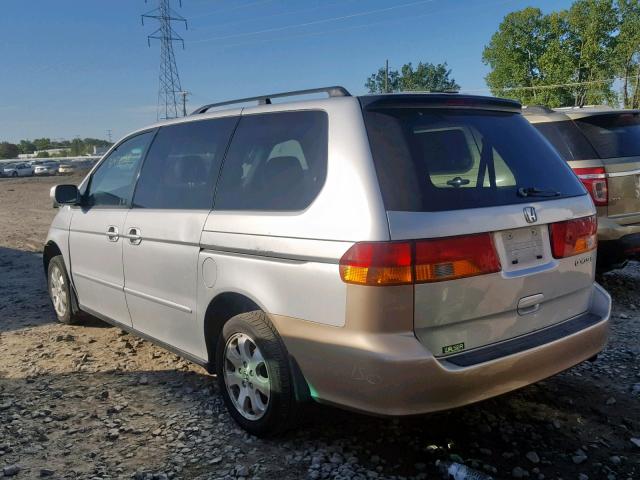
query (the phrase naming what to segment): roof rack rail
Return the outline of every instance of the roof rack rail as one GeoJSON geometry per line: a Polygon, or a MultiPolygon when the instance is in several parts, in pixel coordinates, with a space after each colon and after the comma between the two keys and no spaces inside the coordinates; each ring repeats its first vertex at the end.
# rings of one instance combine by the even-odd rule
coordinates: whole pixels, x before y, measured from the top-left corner
{"type": "Polygon", "coordinates": [[[352,96],[343,86],[329,86],[331,87],[326,87],[303,90],[292,91],[260,96],[250,97],[209,104],[202,106],[191,113],[191,115],[204,113],[212,108],[229,105],[258,101],[259,105],[271,104],[273,98],[277,98],[306,95],[317,93],[327,93],[329,97],[341,97],[352,96]]]}

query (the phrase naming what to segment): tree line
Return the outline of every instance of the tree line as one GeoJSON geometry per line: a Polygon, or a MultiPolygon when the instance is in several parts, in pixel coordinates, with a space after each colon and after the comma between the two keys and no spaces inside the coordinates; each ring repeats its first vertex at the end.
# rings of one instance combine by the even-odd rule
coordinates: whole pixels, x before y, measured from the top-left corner
{"type": "Polygon", "coordinates": [[[71,140],[61,140],[53,141],[49,138],[38,138],[33,140],[21,140],[17,143],[4,142],[0,142],[0,159],[7,159],[16,158],[20,154],[26,154],[38,152],[38,158],[74,156],[80,156],[93,153],[93,147],[108,147],[112,144],[105,140],[93,138],[75,138],[71,140]],[[44,151],[51,149],[64,149],[62,152],[52,155],[44,151]]]}
{"type": "MultiPolygon", "coordinates": [[[[538,8],[529,7],[506,15],[484,50],[482,61],[491,68],[485,79],[492,95],[515,99],[524,104],[540,104],[552,107],[598,104],[622,105],[627,108],[640,108],[640,0],[576,0],[570,8],[545,14],[538,8]]],[[[384,66],[368,77],[365,86],[371,93],[410,91],[455,91],[460,89],[446,63],[438,64],[420,62],[416,68],[410,63],[404,65],[398,70],[387,70],[384,66]]]]}

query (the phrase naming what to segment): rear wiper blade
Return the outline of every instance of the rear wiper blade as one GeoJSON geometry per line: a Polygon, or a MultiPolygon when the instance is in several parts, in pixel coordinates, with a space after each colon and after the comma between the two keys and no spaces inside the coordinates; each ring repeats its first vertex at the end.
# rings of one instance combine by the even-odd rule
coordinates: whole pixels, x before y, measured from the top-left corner
{"type": "Polygon", "coordinates": [[[548,189],[543,189],[536,187],[520,187],[517,191],[518,196],[525,197],[551,197],[562,196],[561,192],[556,191],[548,189]]]}

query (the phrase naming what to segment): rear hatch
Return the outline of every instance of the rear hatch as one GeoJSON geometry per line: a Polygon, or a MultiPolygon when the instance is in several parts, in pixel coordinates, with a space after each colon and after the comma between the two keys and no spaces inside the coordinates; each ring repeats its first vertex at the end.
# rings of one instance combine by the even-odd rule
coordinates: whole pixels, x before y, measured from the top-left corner
{"type": "Polygon", "coordinates": [[[361,101],[375,165],[387,213],[391,240],[401,244],[408,241],[412,250],[414,293],[414,325],[416,336],[435,356],[443,356],[484,346],[529,333],[569,319],[588,310],[593,279],[595,255],[595,209],[585,190],[565,162],[520,114],[519,105],[513,102],[477,97],[442,95],[403,95],[397,96],[363,97],[361,101]]]}
{"type": "Polygon", "coordinates": [[[607,213],[609,217],[622,224],[632,224],[640,222],[640,112],[631,110],[622,112],[609,112],[595,115],[589,114],[582,116],[578,114],[571,115],[580,129],[592,145],[601,160],[606,180],[606,186],[608,190],[607,213]]]}

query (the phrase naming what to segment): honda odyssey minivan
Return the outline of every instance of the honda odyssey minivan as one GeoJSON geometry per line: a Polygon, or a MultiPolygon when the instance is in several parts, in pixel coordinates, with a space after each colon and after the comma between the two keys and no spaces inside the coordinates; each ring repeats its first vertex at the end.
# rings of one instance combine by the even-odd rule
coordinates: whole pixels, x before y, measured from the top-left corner
{"type": "Polygon", "coordinates": [[[274,434],[292,425],[301,403],[311,400],[377,415],[399,416],[427,413],[469,404],[537,382],[595,356],[606,343],[611,298],[595,281],[597,212],[586,190],[559,155],[523,117],[518,103],[509,100],[452,94],[397,94],[354,97],[340,86],[205,105],[188,117],[164,122],[131,133],[114,146],[79,185],[54,186],[51,196],[60,208],[45,243],[44,262],[52,302],[60,322],[75,323],[84,311],[156,343],[214,372],[231,415],[245,430],[258,435],[274,434]],[[328,98],[275,103],[271,100],[313,93],[328,98]],[[231,107],[253,101],[256,106],[231,107]]]}

